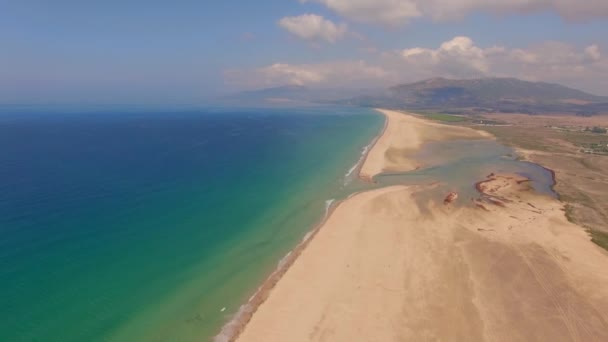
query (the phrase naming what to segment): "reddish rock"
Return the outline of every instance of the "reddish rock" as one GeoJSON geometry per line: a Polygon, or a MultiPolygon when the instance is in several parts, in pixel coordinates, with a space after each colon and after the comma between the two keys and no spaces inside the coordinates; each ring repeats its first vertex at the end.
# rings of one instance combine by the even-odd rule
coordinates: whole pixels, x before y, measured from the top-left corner
{"type": "Polygon", "coordinates": [[[484,205],[480,203],[476,203],[476,205],[477,207],[486,211],[491,211],[487,209],[484,205]]]}
{"type": "Polygon", "coordinates": [[[459,195],[455,192],[451,192],[445,197],[444,201],[444,205],[447,205],[452,203],[457,200],[458,196],[459,195]]]}
{"type": "Polygon", "coordinates": [[[492,204],[495,205],[502,207],[505,207],[505,204],[499,200],[494,198],[488,197],[487,200],[488,201],[492,204]]]}

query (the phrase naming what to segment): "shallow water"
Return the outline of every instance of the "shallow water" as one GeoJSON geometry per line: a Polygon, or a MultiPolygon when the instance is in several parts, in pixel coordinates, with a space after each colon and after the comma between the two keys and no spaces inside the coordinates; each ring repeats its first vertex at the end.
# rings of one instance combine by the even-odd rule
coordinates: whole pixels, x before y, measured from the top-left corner
{"type": "MultiPolygon", "coordinates": [[[[427,143],[412,157],[422,165],[420,169],[408,172],[387,174],[376,177],[376,181],[381,185],[396,184],[434,184],[433,197],[440,193],[444,196],[451,191],[459,192],[460,198],[466,199],[477,198],[479,195],[475,187],[476,183],[483,180],[491,173],[498,174],[502,173],[517,174],[530,178],[530,183],[536,192],[555,197],[556,195],[552,188],[554,184],[553,176],[550,171],[536,164],[519,160],[514,150],[493,140],[454,140],[448,141],[427,143]]],[[[468,201],[459,200],[458,204],[463,205],[472,204],[468,201]]]]}

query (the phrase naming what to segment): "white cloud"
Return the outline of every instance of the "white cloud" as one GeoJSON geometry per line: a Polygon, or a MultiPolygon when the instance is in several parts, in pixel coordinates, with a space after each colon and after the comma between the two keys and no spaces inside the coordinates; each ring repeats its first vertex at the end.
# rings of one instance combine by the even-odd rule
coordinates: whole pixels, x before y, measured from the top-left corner
{"type": "Polygon", "coordinates": [[[415,0],[427,15],[436,19],[450,19],[459,18],[476,11],[480,11],[500,14],[523,13],[528,13],[546,11],[551,11],[569,20],[579,20],[591,18],[599,18],[608,16],[608,1],[600,0],[493,0],[431,0],[427,1],[419,0],[415,0]]]}
{"type": "Polygon", "coordinates": [[[284,17],[279,22],[279,26],[280,26],[300,38],[307,40],[319,40],[333,43],[344,36],[347,31],[347,28],[345,24],[335,24],[331,21],[326,19],[321,16],[313,14],[304,14],[304,15],[292,17],[284,17]]]}
{"type": "Polygon", "coordinates": [[[509,57],[514,61],[519,62],[525,64],[534,64],[538,62],[538,56],[534,53],[520,49],[515,49],[511,51],[510,50],[509,57]]]}
{"type": "Polygon", "coordinates": [[[608,73],[608,60],[602,57],[599,46],[594,44],[582,49],[560,42],[546,42],[542,44],[525,48],[511,48],[496,46],[485,48],[477,46],[469,37],[460,36],[443,43],[436,49],[416,47],[403,50],[393,53],[386,54],[382,64],[389,70],[400,70],[403,81],[408,81],[439,76],[457,78],[468,78],[498,76],[505,77],[515,77],[528,80],[557,82],[584,88],[588,90],[607,86],[606,77],[608,73]]]}
{"type": "Polygon", "coordinates": [[[365,22],[394,26],[403,24],[412,19],[423,16],[430,17],[436,20],[445,20],[461,18],[466,15],[478,11],[501,14],[538,12],[543,11],[552,11],[569,20],[582,20],[592,18],[603,18],[608,17],[608,1],[603,0],[475,0],[300,0],[304,2],[314,2],[321,3],[337,13],[354,21],[365,22]]]}
{"type": "Polygon", "coordinates": [[[225,73],[226,82],[237,87],[250,88],[257,88],[287,85],[320,86],[327,87],[355,87],[370,83],[373,84],[383,84],[391,79],[389,74],[382,68],[378,66],[372,66],[363,61],[335,61],[335,62],[311,64],[297,64],[277,63],[267,66],[251,70],[230,70],[225,73]]]}
{"type": "Polygon", "coordinates": [[[591,60],[595,61],[599,61],[601,59],[601,55],[598,44],[597,46],[596,44],[589,46],[585,49],[586,56],[587,55],[591,60]]]}
{"type": "Polygon", "coordinates": [[[488,70],[488,65],[485,51],[475,45],[469,37],[459,36],[441,44],[438,49],[417,48],[411,48],[401,51],[401,55],[406,65],[411,68],[417,68],[419,71],[424,70],[428,70],[434,73],[448,74],[454,77],[471,77],[485,74],[488,70]]]}
{"type": "Polygon", "coordinates": [[[409,19],[422,15],[415,2],[410,0],[301,0],[301,2],[317,2],[323,4],[334,11],[343,16],[359,22],[378,23],[389,25],[398,25],[403,23],[409,19]]]}

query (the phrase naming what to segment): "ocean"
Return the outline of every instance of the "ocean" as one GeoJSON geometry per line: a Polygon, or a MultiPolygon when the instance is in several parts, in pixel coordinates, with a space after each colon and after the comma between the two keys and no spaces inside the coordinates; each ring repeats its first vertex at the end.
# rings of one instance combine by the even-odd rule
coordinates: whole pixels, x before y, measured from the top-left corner
{"type": "Polygon", "coordinates": [[[211,339],[257,288],[278,263],[323,216],[329,202],[346,194],[350,183],[357,182],[353,166],[361,158],[361,152],[380,131],[385,119],[369,109],[326,107],[293,109],[212,109],[192,111],[158,112],[135,111],[0,113],[0,334],[0,341],[198,341],[211,339]]]}

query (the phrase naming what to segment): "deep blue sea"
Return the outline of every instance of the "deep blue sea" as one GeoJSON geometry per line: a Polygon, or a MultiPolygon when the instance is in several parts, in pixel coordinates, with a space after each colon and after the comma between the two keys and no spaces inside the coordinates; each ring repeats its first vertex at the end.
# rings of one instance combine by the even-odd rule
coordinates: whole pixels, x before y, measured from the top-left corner
{"type": "Polygon", "coordinates": [[[354,175],[346,175],[360,157],[361,151],[381,129],[384,118],[367,109],[315,108],[296,109],[214,109],[183,112],[72,112],[0,113],[0,329],[0,341],[199,341],[211,338],[276,266],[278,261],[322,218],[327,200],[337,196],[354,175]]]}

